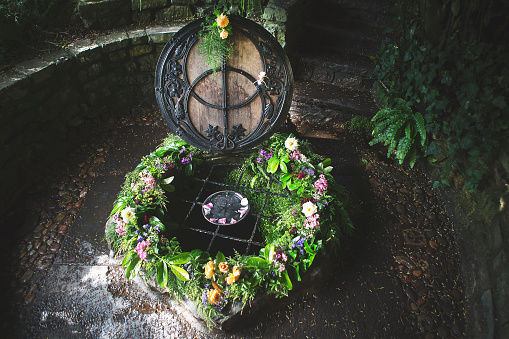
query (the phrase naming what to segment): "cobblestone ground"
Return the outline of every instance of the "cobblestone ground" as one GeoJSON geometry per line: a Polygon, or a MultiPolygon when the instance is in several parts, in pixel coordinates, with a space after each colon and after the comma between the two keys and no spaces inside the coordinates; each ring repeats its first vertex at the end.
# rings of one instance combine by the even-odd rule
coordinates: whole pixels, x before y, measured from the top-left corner
{"type": "MultiPolygon", "coordinates": [[[[418,168],[412,170],[401,167],[383,157],[384,150],[369,147],[365,136],[344,130],[327,136],[333,139],[311,139],[318,152],[332,157],[335,167],[333,176],[351,192],[351,214],[356,226],[355,236],[344,246],[339,260],[321,285],[256,319],[243,330],[227,334],[210,333],[165,299],[153,294],[137,281],[126,281],[118,260],[109,258],[107,245],[102,239],[106,218],[126,173],[134,168],[142,156],[153,150],[169,131],[154,107],[138,111],[118,121],[110,121],[90,132],[90,140],[83,141],[83,146],[46,172],[39,174],[40,179],[31,192],[24,223],[20,223],[14,218],[7,221],[13,225],[1,253],[5,268],[1,272],[1,288],[6,294],[2,330],[8,337],[31,338],[89,337],[94,338],[204,338],[213,337],[256,338],[286,337],[290,338],[375,337],[410,338],[465,337],[464,328],[465,299],[461,280],[453,226],[439,198],[435,194],[428,179],[418,168]]],[[[320,131],[307,134],[319,136],[320,131]]]]}

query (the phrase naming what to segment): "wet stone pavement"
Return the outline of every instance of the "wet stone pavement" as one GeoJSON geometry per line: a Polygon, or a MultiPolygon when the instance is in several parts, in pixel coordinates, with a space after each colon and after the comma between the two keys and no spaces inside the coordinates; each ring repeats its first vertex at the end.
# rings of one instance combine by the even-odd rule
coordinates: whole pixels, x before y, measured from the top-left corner
{"type": "Polygon", "coordinates": [[[46,173],[41,173],[41,178],[31,191],[25,219],[9,237],[10,241],[1,249],[2,261],[7,264],[1,275],[2,291],[7,292],[1,329],[9,338],[201,338],[220,337],[243,338],[331,338],[335,337],[382,338],[465,338],[465,303],[453,227],[443,206],[422,171],[403,168],[384,158],[384,150],[367,146],[367,137],[338,128],[325,139],[311,138],[316,151],[333,159],[335,179],[347,188],[351,196],[350,212],[356,227],[355,235],[344,244],[337,262],[331,268],[323,283],[304,294],[294,296],[260,317],[251,319],[246,328],[225,335],[209,332],[165,296],[158,295],[149,290],[138,277],[132,281],[126,280],[118,258],[111,259],[104,237],[104,225],[126,173],[134,169],[141,157],[152,151],[169,131],[155,108],[142,108],[118,121],[109,121],[90,133],[90,140],[85,140],[82,147],[46,173]]]}

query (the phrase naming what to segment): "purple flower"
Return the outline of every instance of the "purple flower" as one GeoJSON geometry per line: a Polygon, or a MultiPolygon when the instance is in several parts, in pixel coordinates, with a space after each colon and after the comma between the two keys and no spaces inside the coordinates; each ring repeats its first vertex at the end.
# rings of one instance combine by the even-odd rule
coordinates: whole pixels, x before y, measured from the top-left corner
{"type": "Polygon", "coordinates": [[[140,243],[145,240],[144,239],[142,236],[138,236],[137,241],[140,243]]]}
{"type": "Polygon", "coordinates": [[[185,165],[189,164],[191,161],[191,159],[189,158],[183,158],[181,161],[182,164],[185,165]]]}

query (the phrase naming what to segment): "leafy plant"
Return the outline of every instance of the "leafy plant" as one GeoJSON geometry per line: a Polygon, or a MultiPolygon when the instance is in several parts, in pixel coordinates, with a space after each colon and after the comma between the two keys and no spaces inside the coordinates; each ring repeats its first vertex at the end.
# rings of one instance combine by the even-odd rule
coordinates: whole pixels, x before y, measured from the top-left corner
{"type": "Polygon", "coordinates": [[[232,30],[228,17],[217,9],[214,9],[214,15],[210,15],[206,16],[205,21],[202,25],[203,28],[200,34],[201,39],[198,52],[204,59],[206,64],[216,71],[220,68],[223,62],[226,62],[233,52],[233,42],[231,38],[232,30]]]}
{"type": "MultiPolygon", "coordinates": [[[[504,117],[509,93],[509,68],[506,61],[509,57],[508,36],[503,30],[501,24],[509,14],[509,3],[492,0],[464,2],[452,0],[430,4],[429,8],[420,7],[418,1],[407,0],[398,2],[396,8],[395,27],[391,31],[392,37],[382,44],[375,69],[381,88],[380,103],[385,104],[402,97],[412,109],[422,112],[428,131],[442,139],[447,172],[442,175],[442,182],[447,183],[448,170],[454,167],[466,176],[465,189],[474,191],[490,170],[488,163],[496,162],[509,137],[509,125],[504,117]],[[438,13],[444,20],[434,21],[438,16],[431,13],[438,13]]],[[[435,154],[438,147],[433,147],[435,154]]]]}
{"type": "Polygon", "coordinates": [[[388,158],[394,153],[401,165],[408,156],[410,167],[414,166],[418,156],[424,154],[427,148],[427,139],[424,119],[419,112],[413,113],[404,100],[396,98],[394,107],[380,110],[371,120],[376,124],[373,130],[373,139],[369,144],[372,145],[383,142],[385,146],[389,146],[387,156],[388,158]]]}

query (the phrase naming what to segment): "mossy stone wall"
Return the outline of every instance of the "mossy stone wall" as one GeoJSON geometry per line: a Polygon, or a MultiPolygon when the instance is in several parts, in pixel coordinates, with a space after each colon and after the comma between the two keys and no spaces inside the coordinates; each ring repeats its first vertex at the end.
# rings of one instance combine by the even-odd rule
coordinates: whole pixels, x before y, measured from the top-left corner
{"type": "Polygon", "coordinates": [[[0,215],[9,209],[13,203],[23,197],[24,193],[39,169],[47,167],[51,162],[65,154],[73,148],[80,147],[80,136],[91,128],[105,119],[122,115],[141,105],[155,105],[154,84],[155,67],[160,53],[166,43],[181,27],[156,26],[133,30],[119,30],[92,41],[87,39],[79,41],[58,52],[18,64],[14,69],[0,74],[0,149],[2,150],[0,160],[0,174],[3,178],[3,191],[9,193],[0,195],[0,215]]]}

